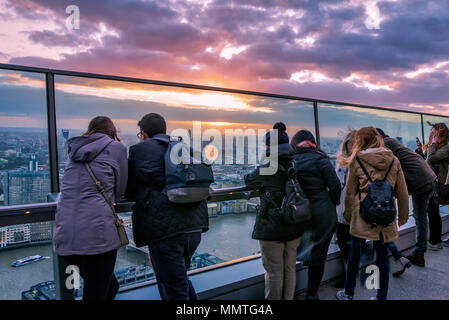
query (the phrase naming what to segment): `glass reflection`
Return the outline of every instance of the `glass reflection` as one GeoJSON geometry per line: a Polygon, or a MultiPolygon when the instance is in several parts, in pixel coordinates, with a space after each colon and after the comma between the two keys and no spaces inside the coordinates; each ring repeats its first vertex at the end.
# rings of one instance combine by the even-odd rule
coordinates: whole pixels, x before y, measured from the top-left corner
{"type": "MultiPolygon", "coordinates": [[[[167,133],[173,134],[182,130],[187,133],[187,138],[194,140],[198,135],[204,140],[199,147],[204,149],[209,142],[221,143],[221,147],[217,148],[218,155],[213,164],[215,181],[212,187],[218,189],[243,185],[243,175],[253,170],[257,162],[251,162],[251,157],[257,153],[257,148],[252,149],[251,142],[270,129],[276,121],[282,121],[286,124],[288,136],[293,136],[297,131],[304,128],[314,132],[314,119],[313,104],[309,102],[274,98],[154,85],[128,83],[106,80],[98,80],[64,76],[55,76],[55,90],[58,137],[58,146],[60,178],[63,174],[67,157],[67,140],[71,137],[81,134],[94,116],[101,115],[111,117],[119,130],[119,135],[128,147],[139,142],[136,136],[138,131],[137,122],[146,114],[152,112],[161,114],[167,122],[167,133]],[[234,137],[230,141],[229,149],[226,145],[226,134],[230,135],[231,130],[234,137]],[[238,155],[243,153],[243,159],[239,162],[238,155]]],[[[240,199],[209,203],[210,230],[202,235],[202,240],[192,264],[192,268],[199,268],[224,261],[237,259],[255,254],[259,251],[258,241],[250,239],[255,217],[255,209],[258,199],[240,199]]],[[[119,250],[116,268],[116,273],[122,285],[143,281],[151,276],[152,269],[148,256],[147,247],[137,248],[132,244],[119,250]]],[[[132,239],[131,213],[122,214],[132,239]]]]}

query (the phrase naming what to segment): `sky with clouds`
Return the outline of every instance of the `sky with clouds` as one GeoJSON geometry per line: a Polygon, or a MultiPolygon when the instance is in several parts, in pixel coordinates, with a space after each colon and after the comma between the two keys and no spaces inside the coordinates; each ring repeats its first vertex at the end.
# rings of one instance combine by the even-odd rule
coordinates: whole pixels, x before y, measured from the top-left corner
{"type": "MultiPolygon", "coordinates": [[[[96,1],[80,0],[0,0],[0,63],[6,63],[118,75],[177,82],[182,82],[348,102],[449,115],[449,1],[387,0],[308,1],[264,0],[233,1],[227,0],[169,0],[165,1],[121,0],[96,1]],[[80,29],[70,30],[66,27],[67,5],[76,5],[80,10],[80,29]]],[[[270,106],[258,106],[257,112],[251,112],[240,100],[227,103],[245,119],[246,115],[254,121],[270,110],[270,106]]],[[[116,93],[108,92],[104,81],[89,84],[102,89],[96,93],[88,92],[85,82],[82,92],[103,100],[105,96],[130,95],[129,91],[116,93]]],[[[80,90],[68,78],[63,87],[66,98],[80,90]]],[[[204,110],[204,106],[193,99],[194,110],[204,110]]],[[[142,101],[137,87],[132,99],[142,101]]],[[[161,99],[168,97],[159,92],[156,96],[161,99]]],[[[220,121],[229,121],[224,114],[220,121]]]]}

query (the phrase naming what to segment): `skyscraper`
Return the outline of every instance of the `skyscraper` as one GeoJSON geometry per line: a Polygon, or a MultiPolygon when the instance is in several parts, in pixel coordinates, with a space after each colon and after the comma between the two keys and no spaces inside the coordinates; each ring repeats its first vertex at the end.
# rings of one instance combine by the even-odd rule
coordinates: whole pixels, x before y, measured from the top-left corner
{"type": "Polygon", "coordinates": [[[50,193],[50,175],[48,171],[31,171],[23,169],[16,170],[5,171],[0,174],[0,178],[4,191],[4,205],[17,205],[24,204],[45,202],[47,194],[50,193]]]}

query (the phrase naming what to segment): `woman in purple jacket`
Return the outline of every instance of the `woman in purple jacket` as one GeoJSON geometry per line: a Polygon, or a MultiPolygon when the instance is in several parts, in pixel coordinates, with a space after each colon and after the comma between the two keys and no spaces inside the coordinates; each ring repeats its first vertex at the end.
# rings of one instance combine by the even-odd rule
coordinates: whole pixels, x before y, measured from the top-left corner
{"type": "Polygon", "coordinates": [[[68,158],[64,175],[62,181],[62,187],[56,210],[53,239],[55,252],[66,259],[71,264],[77,266],[84,281],[83,300],[98,299],[114,299],[119,287],[114,271],[117,252],[120,243],[113,213],[103,196],[98,190],[84,163],[88,162],[96,177],[101,183],[112,202],[118,201],[123,195],[127,184],[127,150],[117,137],[117,131],[112,121],[107,117],[98,116],[91,120],[88,127],[88,131],[81,136],[75,137],[68,140],[68,158]]]}

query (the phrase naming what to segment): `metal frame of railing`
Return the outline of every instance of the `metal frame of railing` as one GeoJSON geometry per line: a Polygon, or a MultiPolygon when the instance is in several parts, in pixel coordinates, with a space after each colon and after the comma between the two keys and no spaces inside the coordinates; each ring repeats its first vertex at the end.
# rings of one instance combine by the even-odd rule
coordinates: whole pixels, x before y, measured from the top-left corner
{"type": "MultiPolygon", "coordinates": [[[[56,193],[60,192],[59,180],[57,140],[56,106],[55,95],[55,76],[67,76],[137,83],[192,89],[205,90],[283,99],[312,102],[313,106],[315,132],[318,145],[320,144],[319,115],[319,104],[326,104],[346,106],[420,115],[421,121],[421,131],[422,141],[425,142],[424,129],[424,116],[437,116],[449,119],[448,116],[428,113],[424,113],[351,103],[268,93],[208,86],[126,77],[73,71],[61,70],[6,64],[0,64],[0,70],[7,70],[21,72],[39,73],[45,76],[47,104],[47,121],[49,148],[49,154],[51,185],[51,192],[56,193]]],[[[4,207],[0,207],[0,227],[4,226],[54,220],[56,205],[55,201],[46,203],[4,207]]],[[[222,201],[247,198],[258,196],[256,192],[247,190],[244,186],[214,190],[211,193],[210,201],[222,201]]],[[[70,299],[70,292],[64,292],[62,284],[64,266],[60,264],[56,256],[54,267],[55,281],[58,289],[57,298],[70,299]]],[[[121,201],[118,205],[118,212],[130,212],[132,203],[121,201]]]]}

